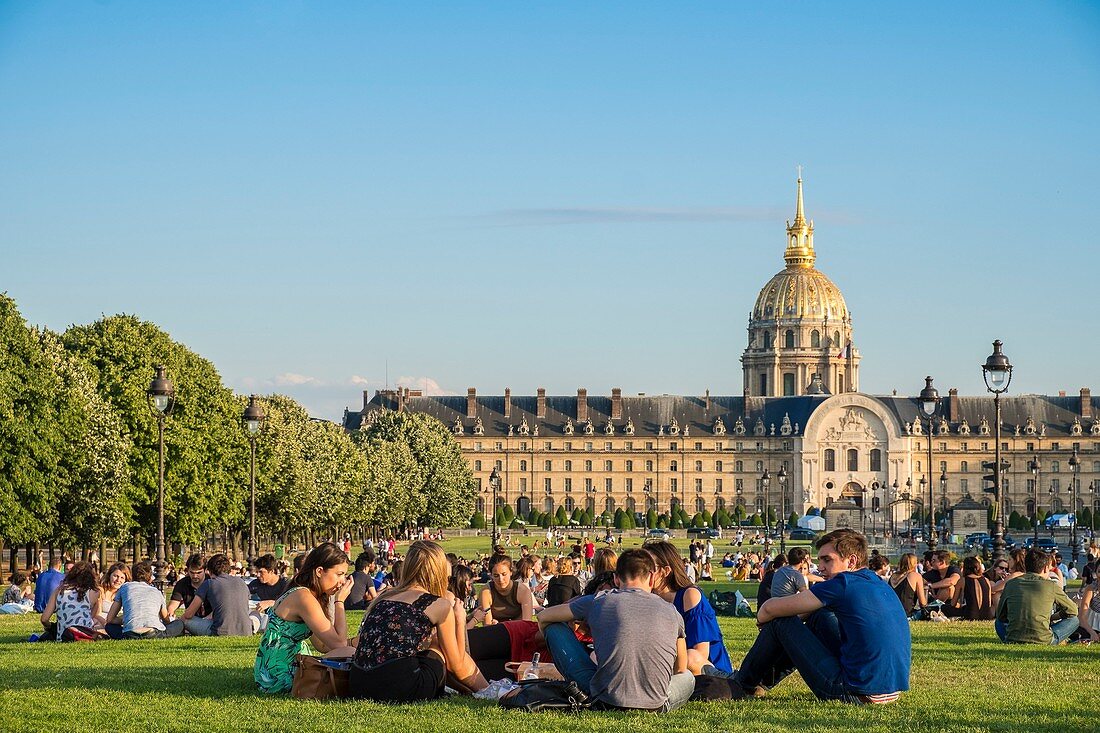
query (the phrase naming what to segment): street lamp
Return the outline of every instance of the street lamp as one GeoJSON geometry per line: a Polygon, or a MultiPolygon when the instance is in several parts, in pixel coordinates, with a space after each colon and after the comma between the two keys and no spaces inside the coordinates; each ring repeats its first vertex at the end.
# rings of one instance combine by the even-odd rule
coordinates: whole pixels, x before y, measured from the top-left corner
{"type": "Polygon", "coordinates": [[[264,425],[266,419],[266,415],[258,403],[256,395],[250,395],[248,404],[243,413],[242,419],[248,434],[251,449],[250,472],[250,527],[248,553],[248,558],[250,562],[255,559],[257,550],[256,535],[256,443],[258,436],[264,425]]]}
{"type": "Polygon", "coordinates": [[[780,502],[781,506],[777,523],[780,529],[780,550],[781,554],[785,554],[786,519],[786,487],[788,478],[785,467],[781,466],[777,474],[780,487],[780,502]]]}
{"type": "Polygon", "coordinates": [[[157,562],[157,579],[162,585],[165,581],[165,530],[164,507],[164,482],[165,452],[164,433],[165,421],[175,407],[174,385],[166,376],[166,366],[156,364],[154,377],[147,390],[147,396],[150,407],[158,423],[158,441],[159,451],[158,474],[157,527],[156,558],[157,562]]]}
{"type": "Polygon", "coordinates": [[[652,492],[652,484],[651,480],[647,478],[643,488],[643,492],[646,497],[645,515],[646,517],[646,529],[652,529],[656,527],[648,527],[648,513],[651,508],[653,508],[656,516],[656,511],[655,506],[651,504],[652,500],[651,494],[652,492]]]}
{"type": "Polygon", "coordinates": [[[493,518],[492,529],[492,546],[491,555],[497,549],[499,533],[497,519],[497,498],[501,482],[501,476],[495,465],[489,476],[489,482],[492,494],[492,514],[493,518]]]}
{"type": "Polygon", "coordinates": [[[1071,471],[1071,500],[1072,504],[1071,541],[1071,551],[1074,564],[1076,566],[1079,556],[1079,550],[1077,528],[1078,519],[1077,518],[1079,493],[1079,481],[1078,476],[1080,468],[1080,461],[1078,457],[1078,452],[1075,446],[1072,455],[1069,460],[1069,464],[1071,471]]]}
{"type": "Polygon", "coordinates": [[[1032,495],[1033,493],[1033,512],[1031,517],[1033,525],[1033,543],[1037,543],[1038,536],[1039,491],[1041,472],[1041,461],[1036,453],[1027,465],[1028,469],[1032,472],[1033,476],[1032,495]]]}
{"type": "Polygon", "coordinates": [[[947,485],[948,481],[945,467],[941,472],[940,480],[941,496],[941,503],[940,501],[942,515],[941,520],[944,524],[944,533],[946,536],[947,528],[947,512],[948,508],[947,489],[947,485]]]}
{"type": "Polygon", "coordinates": [[[1003,503],[1001,472],[1001,432],[1000,395],[1008,390],[1012,376],[1012,366],[1007,356],[1002,353],[1002,342],[996,339],[993,343],[993,351],[982,366],[983,376],[988,391],[994,393],[995,411],[995,430],[994,487],[995,516],[993,546],[993,558],[995,563],[1003,558],[1005,545],[1004,538],[1003,503]]]}
{"type": "Polygon", "coordinates": [[[880,483],[876,480],[871,484],[872,492],[872,529],[871,536],[873,541],[875,535],[877,518],[877,514],[880,510],[879,499],[877,493],[881,487],[885,491],[885,487],[880,485],[880,483]]]}
{"type": "Polygon", "coordinates": [[[769,493],[770,479],[769,470],[765,468],[760,480],[764,492],[765,502],[764,512],[765,530],[764,544],[765,558],[768,558],[770,553],[770,519],[769,515],[770,503],[770,497],[769,493]]]}
{"type": "MultiPolygon", "coordinates": [[[[926,384],[919,394],[918,401],[921,412],[926,418],[928,423],[928,432],[927,436],[928,448],[928,462],[927,471],[928,491],[929,533],[927,540],[928,549],[933,552],[936,547],[936,535],[934,523],[934,505],[932,483],[932,464],[933,460],[932,447],[932,440],[934,427],[933,420],[941,402],[938,392],[932,385],[934,379],[930,376],[926,376],[926,384]]],[[[925,481],[922,476],[921,480],[922,494],[925,481]]]]}

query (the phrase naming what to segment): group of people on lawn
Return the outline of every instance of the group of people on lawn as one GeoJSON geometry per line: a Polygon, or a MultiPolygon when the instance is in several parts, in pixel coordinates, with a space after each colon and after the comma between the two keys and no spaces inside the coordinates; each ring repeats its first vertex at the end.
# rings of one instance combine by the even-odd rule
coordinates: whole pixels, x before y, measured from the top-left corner
{"type": "MultiPolygon", "coordinates": [[[[256,564],[260,594],[226,572],[229,560],[223,554],[189,563],[166,605],[163,594],[151,585],[150,563],[111,567],[102,580],[79,562],[66,574],[43,608],[43,626],[56,614],[55,638],[141,638],[196,634],[249,634],[263,630],[254,666],[254,681],[264,693],[286,693],[292,688],[299,653],[350,660],[350,696],[388,702],[410,702],[442,696],[446,687],[470,695],[507,675],[506,664],[529,659],[536,650],[603,709],[669,711],[692,699],[731,700],[760,697],[796,670],[819,699],[868,704],[890,703],[909,688],[911,645],[904,585],[918,595],[938,591],[903,558],[895,575],[870,570],[866,537],[851,530],[835,530],[818,539],[815,574],[808,550],[795,547],[773,575],[770,596],[757,610],[759,635],[734,669],[711,605],[689,576],[679,551],[669,542],[653,542],[617,555],[609,549],[589,559],[583,587],[578,576],[581,558],[560,558],[540,599],[532,593],[533,573],[517,573],[509,556],[496,554],[486,564],[490,582],[478,595],[472,591],[476,573],[430,539],[414,541],[386,587],[373,583],[374,553],[360,555],[350,576],[348,555],[334,543],[323,543],[301,558],[292,580],[256,564]],[[349,637],[345,608],[366,608],[358,633],[349,637]],[[172,618],[178,608],[184,608],[183,619],[172,618]]],[[[1051,563],[1048,554],[1035,548],[1024,554],[1019,575],[1004,578],[995,612],[997,632],[1007,642],[1058,643],[1077,627],[1077,615],[1050,625],[1050,609],[1078,610],[1059,585],[1043,575],[1051,563]]],[[[1097,601],[1096,580],[1085,590],[1097,601]]],[[[927,565],[934,571],[942,558],[934,556],[927,565]]]]}

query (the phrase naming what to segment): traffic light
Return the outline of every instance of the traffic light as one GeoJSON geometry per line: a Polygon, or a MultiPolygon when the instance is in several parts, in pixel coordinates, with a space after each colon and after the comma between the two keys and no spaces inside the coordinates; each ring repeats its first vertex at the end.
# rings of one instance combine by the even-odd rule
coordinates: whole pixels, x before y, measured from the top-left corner
{"type": "MultiPolygon", "coordinates": [[[[982,476],[983,486],[983,492],[996,494],[998,478],[993,473],[989,473],[982,476]]],[[[995,461],[982,461],[982,469],[988,471],[994,471],[996,465],[995,461]]],[[[1002,475],[1008,471],[1011,465],[1008,461],[1002,459],[1001,464],[1001,473],[1002,475]]]]}

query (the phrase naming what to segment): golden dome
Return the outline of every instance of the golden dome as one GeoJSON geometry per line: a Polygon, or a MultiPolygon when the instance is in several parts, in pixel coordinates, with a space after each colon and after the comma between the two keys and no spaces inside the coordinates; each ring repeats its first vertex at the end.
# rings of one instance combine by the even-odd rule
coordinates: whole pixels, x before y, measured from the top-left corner
{"type": "Polygon", "coordinates": [[[808,318],[842,322],[846,322],[849,316],[845,301],[839,289],[828,277],[812,266],[789,266],[772,278],[760,291],[752,312],[752,320],[759,321],[808,318]]]}
{"type": "Polygon", "coordinates": [[[771,279],[759,293],[752,314],[753,321],[808,318],[846,322],[849,316],[846,304],[839,290],[831,280],[815,268],[814,229],[812,220],[807,221],[804,214],[802,180],[800,174],[797,183],[796,218],[787,222],[787,245],[784,256],[787,267],[771,279]]]}

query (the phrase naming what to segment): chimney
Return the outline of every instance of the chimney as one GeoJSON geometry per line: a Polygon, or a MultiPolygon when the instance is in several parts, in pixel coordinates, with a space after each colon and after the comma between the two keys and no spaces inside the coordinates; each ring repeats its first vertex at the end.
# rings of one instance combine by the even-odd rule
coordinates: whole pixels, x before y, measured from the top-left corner
{"type": "Polygon", "coordinates": [[[580,424],[588,420],[587,389],[583,388],[578,388],[577,393],[577,403],[576,410],[577,420],[580,424]]]}
{"type": "Polygon", "coordinates": [[[506,420],[511,417],[511,403],[510,388],[506,387],[504,391],[504,410],[503,415],[506,420]]]}
{"type": "Polygon", "coordinates": [[[537,389],[536,419],[542,420],[546,419],[547,412],[546,393],[546,389],[541,387],[537,389]]]}
{"type": "Polygon", "coordinates": [[[1084,387],[1080,389],[1080,417],[1088,419],[1093,418],[1093,414],[1091,398],[1091,392],[1090,388],[1084,387]]]}
{"type": "Polygon", "coordinates": [[[705,411],[709,413],[711,406],[710,401],[710,397],[709,388],[705,392],[705,411]]]}
{"type": "Polygon", "coordinates": [[[948,406],[947,404],[948,410],[947,418],[950,423],[958,423],[960,420],[960,405],[957,388],[949,388],[948,406]]]}
{"type": "Polygon", "coordinates": [[[1058,396],[1062,398],[1066,397],[1066,391],[1064,390],[1059,390],[1058,396]]]}
{"type": "Polygon", "coordinates": [[[407,388],[398,387],[396,391],[397,405],[396,412],[404,412],[405,408],[405,404],[408,394],[407,388]]]}
{"type": "Polygon", "coordinates": [[[363,390],[363,410],[366,411],[369,405],[370,399],[370,395],[369,390],[363,390]]]}
{"type": "Polygon", "coordinates": [[[612,388],[611,409],[610,420],[622,420],[622,399],[621,388],[612,388]]]}
{"type": "Polygon", "coordinates": [[[467,394],[467,404],[466,419],[475,419],[477,410],[476,393],[476,388],[470,387],[467,394]]]}

